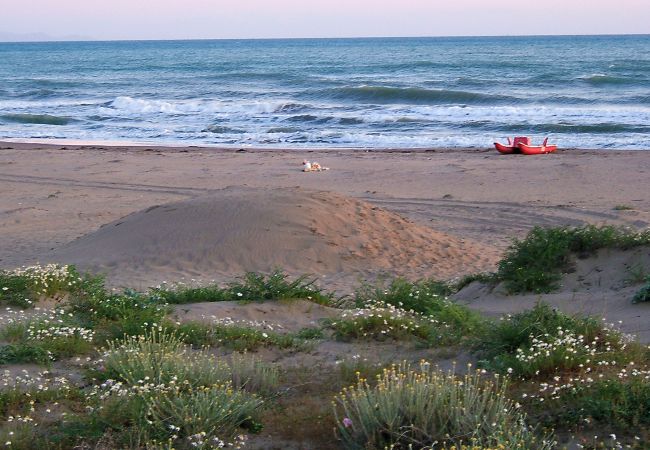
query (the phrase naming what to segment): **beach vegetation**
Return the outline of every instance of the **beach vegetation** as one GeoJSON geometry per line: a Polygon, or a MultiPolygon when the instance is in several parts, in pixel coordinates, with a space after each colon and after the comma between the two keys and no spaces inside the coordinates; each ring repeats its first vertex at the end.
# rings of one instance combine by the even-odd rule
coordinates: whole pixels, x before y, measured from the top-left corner
{"type": "Polygon", "coordinates": [[[632,300],[633,303],[650,302],[650,276],[646,278],[646,284],[639,289],[635,294],[632,300]]]}
{"type": "Polygon", "coordinates": [[[316,286],[316,279],[305,275],[292,280],[282,270],[276,270],[267,275],[253,272],[247,273],[240,279],[224,286],[214,283],[201,286],[182,283],[164,283],[152,289],[151,293],[166,303],[171,304],[180,304],[204,302],[234,301],[245,302],[254,302],[276,300],[303,299],[326,305],[331,303],[333,296],[316,286]]]}
{"type": "Polygon", "coordinates": [[[481,328],[484,323],[480,316],[466,307],[452,301],[447,297],[456,291],[454,286],[448,283],[429,279],[412,282],[402,278],[396,278],[389,280],[379,280],[375,284],[363,283],[354,296],[356,308],[394,308],[395,313],[401,313],[406,312],[412,315],[417,315],[428,318],[431,323],[436,322],[465,335],[473,334],[481,328]]]}
{"type": "Polygon", "coordinates": [[[66,306],[66,310],[75,317],[85,326],[94,329],[99,343],[126,336],[138,336],[149,329],[159,327],[169,310],[168,306],[155,296],[126,289],[120,293],[111,293],[104,289],[96,289],[91,292],[71,295],[66,306]]]}
{"type": "Polygon", "coordinates": [[[470,284],[474,282],[479,282],[485,284],[492,285],[496,284],[498,280],[495,273],[483,272],[484,273],[469,274],[462,277],[457,281],[453,285],[453,289],[454,293],[459,291],[466,287],[470,284]]]}
{"type": "Polygon", "coordinates": [[[435,315],[428,316],[409,311],[393,305],[379,302],[368,303],[365,307],[346,311],[338,318],[326,321],[326,326],[332,330],[335,338],[342,341],[359,340],[375,340],[379,341],[394,340],[403,340],[412,341],[422,346],[433,347],[444,345],[452,345],[460,343],[466,335],[464,328],[459,328],[437,319],[435,315]]]}
{"type": "MultiPolygon", "coordinates": [[[[7,419],[0,427],[0,436],[14,448],[117,448],[140,449],[241,448],[247,437],[267,426],[274,435],[307,439],[314,447],[336,445],[346,448],[444,448],[553,448],[551,429],[563,439],[569,434],[586,447],[642,447],[649,441],[650,349],[601,320],[566,314],[540,302],[533,309],[496,320],[484,318],[447,298],[458,284],[427,280],[383,279],[363,286],[337,306],[345,306],[336,316],[313,326],[292,331],[270,321],[222,317],[203,318],[200,322],[176,322],[168,303],[158,291],[108,290],[102,278],[76,273],[77,285],[57,288],[55,308],[5,309],[0,318],[0,363],[6,367],[0,380],[0,411],[7,419]],[[426,363],[413,364],[432,348],[450,349],[454,355],[479,361],[479,369],[443,372],[426,363]],[[268,362],[269,358],[299,358],[300,367],[268,362]],[[41,364],[43,371],[34,377],[17,364],[41,364]],[[328,357],[311,360],[312,348],[328,357]],[[411,361],[395,364],[394,352],[411,361]],[[336,427],[337,441],[323,435],[336,427]]],[[[436,356],[447,360],[449,351],[436,351],[436,356]]]]}
{"type": "Polygon", "coordinates": [[[542,376],[560,370],[572,369],[603,355],[614,353],[627,345],[627,339],[614,329],[607,327],[604,323],[593,318],[568,315],[559,311],[544,303],[538,303],[533,309],[516,314],[502,317],[500,321],[487,329],[485,333],[478,341],[477,350],[482,359],[483,366],[497,372],[510,374],[523,377],[542,376]]]}
{"type": "Polygon", "coordinates": [[[640,284],[646,282],[650,282],[650,272],[641,264],[637,264],[630,267],[626,270],[628,276],[626,277],[625,281],[629,284],[640,284]]]}
{"type": "Polygon", "coordinates": [[[255,351],[262,347],[274,347],[282,349],[303,349],[309,340],[292,333],[279,333],[253,321],[239,320],[233,320],[229,318],[216,319],[210,324],[195,322],[186,322],[172,327],[180,333],[184,342],[196,346],[221,346],[236,351],[255,351]]]}
{"type": "Polygon", "coordinates": [[[43,266],[39,265],[27,266],[9,271],[0,269],[0,304],[24,308],[30,308],[41,298],[51,298],[60,299],[70,292],[75,292],[83,288],[86,280],[80,276],[74,266],[50,264],[43,266]]]}
{"type": "Polygon", "coordinates": [[[507,397],[508,380],[487,377],[479,371],[471,371],[463,376],[437,370],[430,363],[423,361],[415,368],[406,363],[386,368],[374,382],[360,377],[356,384],[343,390],[335,399],[335,413],[337,421],[337,432],[345,449],[385,448],[466,448],[549,449],[554,448],[552,439],[539,435],[527,424],[526,417],[519,409],[518,405],[507,397]]]}

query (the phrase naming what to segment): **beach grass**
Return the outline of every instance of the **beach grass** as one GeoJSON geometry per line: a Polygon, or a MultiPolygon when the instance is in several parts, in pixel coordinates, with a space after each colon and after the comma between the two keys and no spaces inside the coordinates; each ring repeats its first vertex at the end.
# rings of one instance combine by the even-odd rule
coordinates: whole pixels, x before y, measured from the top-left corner
{"type": "Polygon", "coordinates": [[[243,277],[224,286],[214,283],[196,286],[183,283],[162,284],[151,290],[151,294],[158,297],[168,304],[178,304],[227,301],[253,302],[294,299],[306,299],[320,304],[329,305],[333,299],[333,294],[327,293],[316,285],[316,279],[305,275],[290,281],[287,274],[280,270],[276,270],[267,275],[253,272],[246,273],[243,277]]]}

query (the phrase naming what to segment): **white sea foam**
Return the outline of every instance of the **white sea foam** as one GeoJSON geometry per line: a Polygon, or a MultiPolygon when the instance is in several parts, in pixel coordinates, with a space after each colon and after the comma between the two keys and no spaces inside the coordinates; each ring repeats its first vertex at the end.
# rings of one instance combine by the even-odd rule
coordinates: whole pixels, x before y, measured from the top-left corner
{"type": "Polygon", "coordinates": [[[650,149],[650,60],[644,52],[650,42],[649,37],[589,38],[554,38],[551,58],[545,38],[411,39],[322,41],[268,42],[178,42],[173,45],[150,43],[146,45],[122,42],[96,44],[46,44],[28,54],[5,51],[0,69],[0,138],[26,138],[33,137],[245,146],[312,147],[486,147],[495,139],[519,133],[550,137],[562,146],[650,149]],[[155,66],[142,63],[150,51],[157,55],[155,66]],[[50,64],[39,64],[46,56],[50,64]]]}

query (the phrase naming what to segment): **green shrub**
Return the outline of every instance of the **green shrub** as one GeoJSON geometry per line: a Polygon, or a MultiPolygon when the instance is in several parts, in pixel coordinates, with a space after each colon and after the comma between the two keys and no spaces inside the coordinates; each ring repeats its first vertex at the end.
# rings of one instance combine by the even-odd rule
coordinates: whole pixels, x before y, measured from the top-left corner
{"type": "Polygon", "coordinates": [[[232,439],[240,426],[254,432],[262,426],[255,420],[263,400],[249,392],[256,391],[269,396],[278,386],[278,372],[275,367],[238,355],[232,357],[229,364],[202,351],[193,351],[175,334],[154,329],[142,336],[125,338],[121,341],[111,342],[104,356],[103,366],[95,372],[103,382],[91,397],[93,414],[85,419],[78,419],[80,424],[87,423],[87,429],[94,434],[116,433],[114,447],[142,448],[170,441],[181,448],[208,448],[219,439],[232,439]]]}
{"type": "Polygon", "coordinates": [[[148,330],[161,324],[169,310],[168,306],[155,297],[150,295],[136,292],[132,290],[127,290],[119,294],[111,294],[102,289],[98,289],[90,292],[76,293],[69,298],[67,310],[76,317],[84,326],[94,329],[99,343],[104,342],[125,336],[137,336],[148,330]]]}
{"type": "Polygon", "coordinates": [[[485,334],[479,339],[476,349],[482,359],[481,364],[485,367],[502,373],[506,372],[523,377],[539,376],[563,370],[570,370],[607,355],[620,363],[629,359],[623,351],[627,346],[626,340],[620,333],[606,328],[601,322],[589,317],[570,316],[554,309],[544,303],[539,303],[531,310],[522,312],[506,318],[486,330],[485,334]]]}
{"type": "Polygon", "coordinates": [[[31,285],[30,281],[27,277],[11,275],[5,272],[0,272],[0,302],[5,305],[19,307],[24,309],[32,307],[35,299],[31,289],[31,285]]]}
{"type": "MultiPolygon", "coordinates": [[[[215,439],[233,438],[240,427],[256,432],[260,430],[261,426],[257,420],[258,411],[263,402],[258,398],[242,391],[233,390],[227,385],[200,388],[187,393],[165,396],[156,396],[151,399],[149,407],[149,418],[152,427],[156,427],[157,435],[176,435],[190,440],[194,439],[209,444],[216,443],[215,439]]],[[[213,448],[219,448],[215,444],[213,448]]]]}
{"type": "Polygon", "coordinates": [[[363,308],[369,305],[390,305],[400,310],[411,311],[445,324],[463,334],[470,334],[480,329],[483,323],[479,315],[468,308],[448,300],[447,296],[453,292],[452,287],[446,283],[434,280],[422,280],[415,282],[411,282],[402,278],[396,278],[387,283],[383,280],[374,285],[364,283],[354,296],[357,307],[363,308]]]}
{"type": "Polygon", "coordinates": [[[433,331],[433,327],[436,323],[429,323],[419,315],[388,305],[377,304],[362,308],[344,312],[340,318],[326,321],[326,325],[333,330],[336,339],[346,341],[354,339],[371,339],[376,340],[397,339],[417,339],[425,342],[433,331]]]}
{"type": "Polygon", "coordinates": [[[74,317],[70,317],[61,310],[54,310],[46,314],[36,315],[29,317],[22,317],[14,320],[3,327],[0,331],[0,338],[12,343],[16,349],[22,349],[23,357],[27,357],[26,352],[32,355],[33,362],[44,362],[38,355],[44,352],[49,355],[49,360],[56,360],[61,358],[90,353],[93,349],[94,331],[77,325],[74,317]]]}
{"type": "Polygon", "coordinates": [[[253,302],[271,300],[294,299],[306,299],[323,304],[329,304],[332,299],[331,294],[324,293],[321,289],[315,286],[315,279],[311,279],[306,275],[289,282],[287,275],[279,269],[268,275],[251,272],[246,274],[241,280],[233,282],[224,287],[214,284],[203,286],[189,286],[182,284],[170,285],[163,285],[151,291],[153,295],[170,304],[181,304],[201,302],[236,301],[253,302]]]}
{"type": "Polygon", "coordinates": [[[650,278],[649,278],[646,283],[640,290],[636,292],[632,300],[633,303],[650,302],[650,278]]]}
{"type": "Polygon", "coordinates": [[[80,275],[74,266],[63,266],[52,264],[44,266],[36,265],[17,269],[10,271],[0,270],[0,302],[13,306],[24,308],[32,307],[41,297],[50,297],[61,296],[84,289],[90,281],[89,277],[80,275]]]}
{"type": "Polygon", "coordinates": [[[623,431],[633,431],[650,426],[650,383],[643,376],[629,379],[614,378],[597,381],[590,385],[580,387],[574,392],[569,392],[562,403],[563,414],[560,414],[559,420],[567,419],[577,423],[587,418],[603,424],[611,424],[623,431]]]}
{"type": "Polygon", "coordinates": [[[494,284],[498,281],[495,273],[478,273],[466,275],[460,278],[453,286],[454,292],[457,292],[468,286],[470,284],[476,281],[486,284],[494,284]]]}
{"type": "Polygon", "coordinates": [[[31,343],[20,343],[16,344],[11,344],[0,346],[0,365],[5,364],[35,363],[47,365],[52,361],[53,357],[49,352],[40,345],[31,343]]]}
{"type": "Polygon", "coordinates": [[[376,379],[377,376],[381,374],[386,364],[374,363],[358,354],[352,356],[349,358],[337,361],[336,363],[341,380],[346,386],[359,380],[359,378],[370,379],[376,379]]]}
{"type": "Polygon", "coordinates": [[[584,366],[580,371],[564,374],[560,372],[536,386],[528,386],[529,390],[521,396],[525,408],[545,426],[561,428],[565,430],[580,431],[587,435],[597,432],[598,436],[605,430],[618,436],[623,443],[628,442],[636,445],[650,442],[650,382],[650,369],[647,356],[644,360],[638,360],[624,364],[620,360],[613,364],[614,358],[604,358],[606,364],[600,359],[584,366]]]}
{"type": "Polygon", "coordinates": [[[429,363],[423,362],[418,369],[413,369],[407,364],[385,370],[374,386],[363,379],[336,397],[335,413],[338,425],[338,433],[345,449],[423,448],[463,446],[517,449],[550,449],[554,444],[545,438],[540,439],[525,423],[525,417],[506,396],[507,383],[483,379],[478,372],[462,377],[432,369],[429,363]]]}
{"type": "Polygon", "coordinates": [[[295,334],[296,338],[306,340],[317,340],[325,338],[322,328],[314,327],[307,327],[300,330],[295,334]]]}
{"type": "Polygon", "coordinates": [[[524,240],[515,240],[499,264],[496,278],[504,283],[509,292],[514,293],[532,292],[541,293],[548,293],[558,288],[562,273],[569,266],[571,253],[577,253],[583,255],[590,254],[602,248],[614,248],[627,249],[644,245],[650,245],[650,230],[638,233],[620,227],[587,225],[583,227],[575,228],[564,227],[556,228],[548,228],[536,227],[532,229],[524,240]]]}

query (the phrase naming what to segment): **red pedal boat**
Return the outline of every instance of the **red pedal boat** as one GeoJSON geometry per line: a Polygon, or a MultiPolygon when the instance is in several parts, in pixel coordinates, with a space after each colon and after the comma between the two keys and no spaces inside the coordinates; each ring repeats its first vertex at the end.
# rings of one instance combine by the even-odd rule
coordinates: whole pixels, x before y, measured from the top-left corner
{"type": "Polygon", "coordinates": [[[554,152],[558,149],[556,145],[548,145],[548,138],[546,138],[541,146],[537,146],[531,145],[531,139],[528,137],[515,137],[512,141],[508,137],[508,146],[497,142],[493,143],[498,151],[503,154],[515,154],[520,153],[528,155],[545,154],[554,152]]]}
{"type": "Polygon", "coordinates": [[[546,138],[541,146],[536,146],[520,143],[519,148],[522,153],[528,155],[532,155],[552,153],[557,150],[557,145],[547,145],[548,141],[548,138],[546,138]]]}
{"type": "Polygon", "coordinates": [[[496,142],[494,144],[496,148],[500,153],[505,154],[521,153],[519,147],[520,143],[530,144],[530,137],[515,137],[513,142],[509,137],[508,140],[508,145],[506,145],[496,142]]]}

